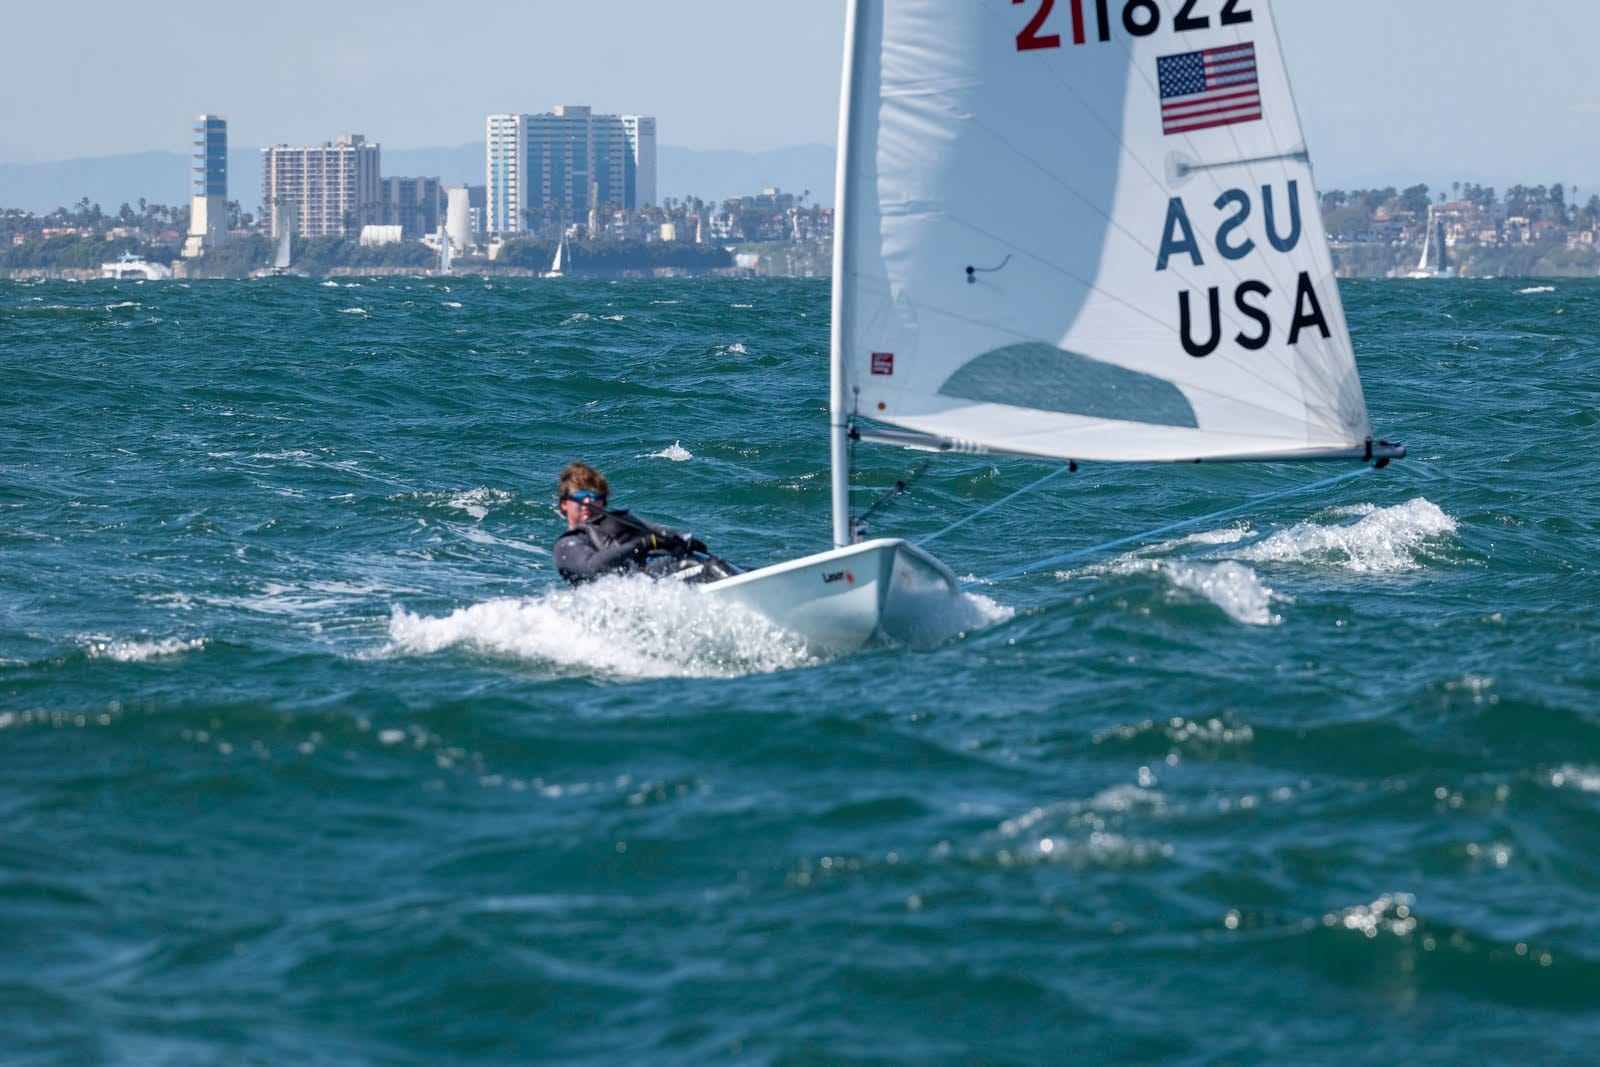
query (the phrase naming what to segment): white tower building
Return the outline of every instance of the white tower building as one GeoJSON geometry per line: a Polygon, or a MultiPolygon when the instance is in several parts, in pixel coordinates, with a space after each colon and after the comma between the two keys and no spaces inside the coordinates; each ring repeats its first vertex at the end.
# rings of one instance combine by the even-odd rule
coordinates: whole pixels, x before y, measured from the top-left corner
{"type": "Polygon", "coordinates": [[[472,246],[472,237],[470,191],[464,186],[447,188],[447,203],[445,227],[447,235],[457,250],[464,252],[472,246]]]}
{"type": "Polygon", "coordinates": [[[227,121],[221,116],[201,114],[195,117],[192,126],[191,205],[190,224],[182,255],[186,258],[196,257],[225,240],[227,232],[227,121]]]}

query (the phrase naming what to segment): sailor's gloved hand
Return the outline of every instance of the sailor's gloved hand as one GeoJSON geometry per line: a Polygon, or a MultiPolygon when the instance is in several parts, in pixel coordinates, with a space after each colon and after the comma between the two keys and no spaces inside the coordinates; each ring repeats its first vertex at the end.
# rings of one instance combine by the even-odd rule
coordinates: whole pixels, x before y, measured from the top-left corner
{"type": "Polygon", "coordinates": [[[692,536],[685,536],[687,551],[691,553],[706,553],[708,550],[706,544],[702,541],[692,536]]]}

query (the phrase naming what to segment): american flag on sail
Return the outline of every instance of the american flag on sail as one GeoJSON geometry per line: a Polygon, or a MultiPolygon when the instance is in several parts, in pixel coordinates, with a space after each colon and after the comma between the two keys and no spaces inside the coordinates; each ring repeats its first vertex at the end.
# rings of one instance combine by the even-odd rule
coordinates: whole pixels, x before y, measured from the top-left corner
{"type": "Polygon", "coordinates": [[[1262,113],[1253,41],[1239,44],[1160,57],[1157,61],[1163,133],[1169,135],[1229,124],[1261,119],[1262,113]]]}

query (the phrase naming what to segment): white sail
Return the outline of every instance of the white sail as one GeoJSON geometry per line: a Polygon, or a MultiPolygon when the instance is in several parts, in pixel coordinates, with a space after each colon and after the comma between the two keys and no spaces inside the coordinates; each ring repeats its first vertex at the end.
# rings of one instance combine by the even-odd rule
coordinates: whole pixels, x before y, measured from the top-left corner
{"type": "Polygon", "coordinates": [[[834,271],[836,477],[845,417],[860,416],[935,436],[957,447],[1068,459],[1127,461],[1308,457],[1360,450],[1368,436],[1368,420],[1297,115],[1267,0],[1120,0],[1112,4],[1070,0],[852,0],[841,134],[838,247],[834,271]]]}
{"type": "Polygon", "coordinates": [[[439,263],[438,270],[441,275],[450,273],[453,250],[451,240],[442,222],[437,233],[439,244],[439,263]]]}
{"type": "Polygon", "coordinates": [[[833,283],[831,422],[833,550],[716,581],[707,593],[735,599],[825,647],[851,647],[880,635],[904,641],[961,598],[955,574],[919,547],[892,537],[862,542],[849,517],[849,448],[856,437],[1059,458],[1125,461],[1346,458],[1385,463],[1405,454],[1403,446],[1373,443],[1310,171],[1267,0],[851,0],[847,20],[833,283]]]}
{"type": "Polygon", "coordinates": [[[1420,272],[1426,272],[1429,267],[1429,260],[1430,246],[1432,239],[1434,223],[1432,205],[1428,207],[1424,231],[1424,238],[1421,255],[1416,270],[1420,272]]]}
{"type": "Polygon", "coordinates": [[[546,275],[550,277],[557,277],[562,276],[567,247],[567,241],[564,233],[558,243],[550,269],[546,275]]]}
{"type": "Polygon", "coordinates": [[[289,226],[285,225],[279,233],[273,265],[274,269],[281,271],[289,268],[291,264],[291,240],[292,232],[289,226]]]}

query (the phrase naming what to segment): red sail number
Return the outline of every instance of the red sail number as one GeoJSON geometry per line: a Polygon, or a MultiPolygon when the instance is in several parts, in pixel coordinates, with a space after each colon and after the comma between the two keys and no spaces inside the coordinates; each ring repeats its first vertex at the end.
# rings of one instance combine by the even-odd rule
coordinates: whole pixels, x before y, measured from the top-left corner
{"type": "MultiPolygon", "coordinates": [[[[1146,37],[1158,32],[1162,23],[1162,9],[1156,0],[1123,0],[1120,12],[1121,27],[1132,37],[1146,37]]],[[[1039,6],[1015,40],[1017,51],[1060,48],[1062,44],[1060,33],[1042,33],[1055,5],[1055,0],[1036,0],[1039,6]]],[[[1211,15],[1195,13],[1197,7],[1214,5],[1218,0],[1185,0],[1173,21],[1173,32],[1184,33],[1208,29],[1211,24],[1211,15]]],[[[1250,0],[1222,0],[1217,22],[1221,26],[1232,26],[1253,22],[1253,13],[1242,5],[1250,0]]],[[[1094,21],[1097,41],[1106,42],[1112,39],[1114,14],[1111,0],[1094,0],[1094,21]]],[[[1078,46],[1086,42],[1085,0],[1069,0],[1073,43],[1078,46]]],[[[1012,4],[1024,4],[1031,0],[1012,0],[1012,4]]]]}
{"type": "MultiPolygon", "coordinates": [[[[1040,7],[1021,32],[1016,37],[1017,51],[1052,48],[1060,48],[1061,42],[1060,34],[1040,35],[1039,31],[1049,16],[1055,0],[1041,0],[1040,7]]],[[[1075,15],[1078,14],[1080,0],[1073,0],[1075,15]]],[[[1013,4],[1024,3],[1028,0],[1012,0],[1013,4]]],[[[1075,19],[1075,23],[1081,23],[1081,15],[1075,19]]]]}

